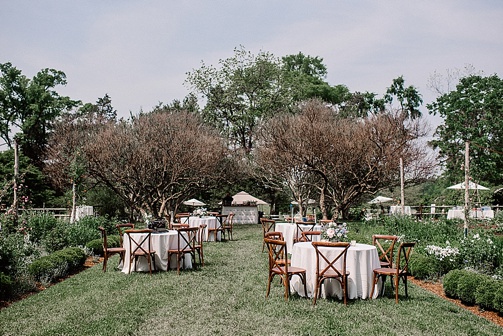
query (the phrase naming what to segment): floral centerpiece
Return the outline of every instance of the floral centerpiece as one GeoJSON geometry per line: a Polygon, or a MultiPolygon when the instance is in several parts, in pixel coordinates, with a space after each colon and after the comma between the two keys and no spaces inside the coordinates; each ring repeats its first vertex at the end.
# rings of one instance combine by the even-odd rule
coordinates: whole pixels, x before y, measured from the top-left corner
{"type": "Polygon", "coordinates": [[[207,209],[205,208],[199,208],[195,210],[194,209],[193,215],[196,216],[202,217],[207,215],[207,209]]]}
{"type": "Polygon", "coordinates": [[[348,229],[347,228],[347,224],[345,223],[340,224],[332,222],[327,225],[326,225],[322,228],[321,239],[321,240],[325,241],[336,242],[342,242],[347,241],[348,237],[347,236],[348,229]]]}

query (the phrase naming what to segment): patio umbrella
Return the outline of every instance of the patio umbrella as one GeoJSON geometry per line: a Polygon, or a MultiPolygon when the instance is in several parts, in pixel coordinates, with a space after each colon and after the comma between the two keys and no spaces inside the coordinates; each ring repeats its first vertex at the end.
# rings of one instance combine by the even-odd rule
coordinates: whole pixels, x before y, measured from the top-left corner
{"type": "Polygon", "coordinates": [[[188,200],[183,202],[184,205],[197,206],[202,206],[206,205],[206,204],[198,200],[193,198],[193,199],[188,200]]]}
{"type": "MultiPolygon", "coordinates": [[[[489,190],[489,188],[485,187],[474,182],[470,181],[469,184],[468,189],[475,190],[489,190]]],[[[463,182],[449,187],[446,189],[462,189],[462,190],[466,189],[465,187],[465,183],[463,182]]]]}
{"type": "Polygon", "coordinates": [[[393,201],[393,198],[386,197],[382,196],[378,196],[367,203],[372,204],[379,204],[393,201]]]}

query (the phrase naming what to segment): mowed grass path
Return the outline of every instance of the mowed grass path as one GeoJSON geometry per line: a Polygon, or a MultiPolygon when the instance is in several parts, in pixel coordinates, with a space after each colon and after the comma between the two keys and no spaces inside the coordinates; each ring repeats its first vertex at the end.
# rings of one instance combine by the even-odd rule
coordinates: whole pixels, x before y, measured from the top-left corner
{"type": "Polygon", "coordinates": [[[175,271],[154,273],[152,277],[148,274],[136,273],[126,275],[115,269],[118,259],[112,258],[108,271],[103,273],[99,264],[41,292],[0,311],[0,335],[226,335],[469,335],[503,335],[503,329],[418,287],[411,284],[409,288],[409,299],[404,298],[402,289],[399,305],[394,303],[394,298],[389,287],[385,297],[374,300],[350,300],[347,307],[339,300],[319,300],[315,308],[311,301],[294,295],[287,303],[283,298],[283,289],[275,278],[270,297],[265,299],[267,272],[267,254],[262,252],[262,234],[260,225],[238,225],[235,229],[235,241],[212,242],[205,244],[206,266],[195,271],[184,271],[178,276],[175,271]]]}

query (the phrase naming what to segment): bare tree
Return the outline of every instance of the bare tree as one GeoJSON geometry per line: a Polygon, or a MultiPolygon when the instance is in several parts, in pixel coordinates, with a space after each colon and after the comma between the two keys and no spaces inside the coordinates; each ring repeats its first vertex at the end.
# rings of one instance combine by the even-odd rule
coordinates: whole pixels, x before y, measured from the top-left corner
{"type": "Polygon", "coordinates": [[[340,118],[332,108],[317,100],[311,100],[302,105],[299,115],[284,115],[275,117],[263,126],[261,147],[257,151],[257,160],[262,167],[274,167],[274,173],[286,183],[288,172],[292,169],[301,169],[308,176],[316,176],[315,181],[311,181],[311,187],[318,189],[323,216],[327,215],[326,203],[331,203],[334,207],[334,214],[346,217],[350,207],[360,201],[364,195],[374,193],[378,190],[399,184],[399,159],[403,159],[406,167],[414,167],[408,174],[409,182],[431,175],[433,165],[426,155],[426,149],[418,145],[417,140],[427,132],[421,119],[409,120],[404,113],[386,112],[364,118],[340,118]]]}
{"type": "Polygon", "coordinates": [[[181,202],[199,188],[205,188],[221,177],[221,165],[225,157],[225,150],[221,140],[212,129],[204,125],[197,115],[184,111],[159,111],[141,115],[130,120],[108,125],[100,132],[84,148],[90,173],[117,193],[134,210],[159,216],[166,215],[175,210],[181,202]]]}
{"type": "Polygon", "coordinates": [[[151,214],[156,216],[169,215],[169,211],[175,211],[179,204],[200,188],[208,188],[222,179],[226,168],[226,153],[223,143],[214,130],[203,124],[197,115],[189,112],[163,109],[156,109],[154,113],[142,114],[129,120],[104,119],[94,116],[67,116],[57,125],[48,147],[46,172],[59,187],[64,189],[82,182],[85,176],[109,187],[131,208],[131,217],[134,211],[151,214]]]}

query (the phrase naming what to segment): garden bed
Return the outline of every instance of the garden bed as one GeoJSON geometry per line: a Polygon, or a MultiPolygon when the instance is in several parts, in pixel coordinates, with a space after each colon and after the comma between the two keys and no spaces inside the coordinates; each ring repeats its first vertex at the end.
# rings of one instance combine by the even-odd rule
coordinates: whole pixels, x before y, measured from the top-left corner
{"type": "Polygon", "coordinates": [[[418,286],[431,292],[442,298],[455,304],[463,308],[468,310],[474,314],[482,317],[502,327],[503,327],[503,316],[496,312],[483,310],[475,305],[471,306],[463,304],[460,300],[452,299],[446,296],[444,292],[443,287],[441,282],[435,282],[413,279],[415,278],[411,278],[411,282],[418,286]]]}

